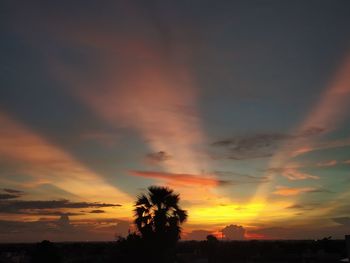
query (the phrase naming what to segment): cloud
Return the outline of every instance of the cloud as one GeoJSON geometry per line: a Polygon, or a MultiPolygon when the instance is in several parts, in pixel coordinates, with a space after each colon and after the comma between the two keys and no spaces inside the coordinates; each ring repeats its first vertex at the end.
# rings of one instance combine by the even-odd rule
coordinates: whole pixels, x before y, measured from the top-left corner
{"type": "Polygon", "coordinates": [[[274,190],[273,194],[283,196],[293,196],[298,195],[304,193],[314,193],[325,192],[329,192],[328,190],[319,188],[307,187],[296,188],[292,187],[277,186],[275,192],[274,190]]]}
{"type": "Polygon", "coordinates": [[[166,161],[172,158],[172,156],[171,155],[164,151],[158,151],[160,152],[148,153],[146,156],[146,158],[149,162],[154,163],[158,163],[166,161]]]}
{"type": "Polygon", "coordinates": [[[148,171],[133,171],[129,172],[133,175],[138,176],[149,178],[157,179],[161,179],[169,182],[176,185],[184,185],[182,186],[191,185],[214,186],[221,186],[225,185],[230,184],[230,180],[219,180],[212,177],[206,177],[198,175],[192,174],[169,173],[164,172],[148,171]]]}
{"type": "Polygon", "coordinates": [[[37,211],[37,210],[70,208],[74,209],[77,208],[91,208],[114,207],[118,207],[122,205],[118,204],[103,203],[93,202],[72,202],[68,200],[57,200],[37,201],[39,200],[33,201],[20,200],[2,201],[0,203],[0,213],[16,213],[21,214],[25,213],[32,214],[39,214],[44,213],[42,214],[53,213],[44,211],[42,212],[37,211]]]}
{"type": "Polygon", "coordinates": [[[35,215],[56,216],[60,216],[64,215],[71,216],[77,216],[84,215],[84,213],[77,213],[69,212],[55,211],[37,210],[27,210],[22,212],[27,215],[35,215]]]}
{"type": "Polygon", "coordinates": [[[0,200],[4,200],[17,198],[20,196],[13,194],[5,194],[7,193],[3,194],[0,193],[0,200]]]}
{"type": "Polygon", "coordinates": [[[317,203],[304,204],[300,204],[296,203],[298,204],[294,204],[286,207],[286,209],[300,210],[305,211],[313,210],[315,207],[321,205],[317,203]]]}
{"type": "Polygon", "coordinates": [[[281,175],[292,181],[298,180],[313,179],[319,179],[319,177],[317,176],[306,173],[300,171],[296,168],[292,167],[281,167],[277,168],[270,168],[266,170],[269,174],[276,174],[281,175]]]}
{"type": "Polygon", "coordinates": [[[265,183],[269,182],[269,180],[268,176],[256,176],[245,174],[238,173],[234,172],[220,171],[215,171],[214,174],[215,174],[219,177],[229,177],[230,179],[231,184],[237,185],[240,184],[252,184],[265,183]]]}
{"type": "Polygon", "coordinates": [[[316,163],[311,162],[297,163],[294,162],[285,164],[285,166],[283,167],[272,167],[268,169],[265,170],[268,174],[273,175],[280,175],[285,177],[290,180],[294,181],[299,180],[314,179],[316,180],[321,178],[318,176],[307,173],[300,171],[303,168],[332,167],[345,162],[344,161],[330,160],[326,160],[328,161],[324,161],[316,163]]]}
{"type": "Polygon", "coordinates": [[[19,195],[23,195],[24,193],[24,192],[19,190],[6,188],[3,188],[2,190],[7,193],[19,195]]]}
{"type": "Polygon", "coordinates": [[[236,225],[232,225],[232,224],[227,226],[221,230],[222,233],[225,237],[225,239],[232,240],[243,240],[245,239],[245,235],[246,231],[244,227],[242,226],[236,225]]]}
{"type": "Polygon", "coordinates": [[[317,188],[311,191],[309,192],[312,193],[334,193],[332,191],[324,188],[317,188]]]}
{"type": "Polygon", "coordinates": [[[97,213],[95,214],[105,213],[105,211],[104,210],[96,209],[97,210],[92,210],[88,213],[97,213]]]}
{"type": "Polygon", "coordinates": [[[322,167],[331,167],[336,165],[339,163],[335,160],[328,160],[330,161],[321,162],[317,163],[317,166],[322,167]]]}
{"type": "Polygon", "coordinates": [[[0,201],[3,200],[13,199],[21,197],[24,193],[24,192],[18,190],[5,188],[1,190],[6,193],[0,193],[0,201]]]}
{"type": "Polygon", "coordinates": [[[224,149],[226,151],[223,156],[229,159],[238,160],[253,159],[258,158],[271,157],[278,146],[282,143],[290,143],[294,140],[298,138],[306,138],[318,135],[324,131],[324,128],[312,127],[304,130],[296,134],[272,133],[263,133],[247,136],[238,136],[231,138],[217,141],[211,144],[213,146],[224,149]]]}
{"type": "Polygon", "coordinates": [[[70,229],[71,227],[69,216],[66,214],[62,214],[57,222],[57,224],[60,228],[64,229],[62,228],[70,229]]]}
{"type": "Polygon", "coordinates": [[[286,207],[288,209],[305,209],[305,206],[299,204],[296,204],[286,207]]]}

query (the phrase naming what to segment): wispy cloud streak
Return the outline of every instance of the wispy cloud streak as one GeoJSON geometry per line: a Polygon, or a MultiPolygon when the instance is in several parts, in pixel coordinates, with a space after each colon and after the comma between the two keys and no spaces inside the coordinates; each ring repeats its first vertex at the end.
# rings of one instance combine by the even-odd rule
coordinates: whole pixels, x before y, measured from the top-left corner
{"type": "Polygon", "coordinates": [[[291,187],[277,186],[275,192],[274,190],[273,194],[283,196],[296,196],[303,193],[311,193],[324,192],[325,190],[320,189],[312,187],[303,187],[299,188],[295,187],[291,187]]]}
{"type": "MultiPolygon", "coordinates": [[[[124,201],[129,200],[129,197],[118,189],[110,185],[102,179],[102,177],[91,171],[68,154],[55,145],[51,144],[43,138],[11,118],[3,112],[0,112],[0,156],[8,162],[16,162],[16,172],[18,172],[30,175],[31,180],[27,182],[23,183],[23,187],[34,187],[46,183],[50,183],[66,191],[74,194],[88,200],[97,198],[103,201],[108,201],[112,196],[117,197],[124,201]],[[93,181],[94,187],[90,187],[93,181]]],[[[2,178],[3,183],[7,183],[12,182],[10,178],[2,178]]],[[[11,191],[7,189],[7,192],[11,191]]]]}
{"type": "MultiPolygon", "coordinates": [[[[282,145],[272,158],[269,165],[270,169],[277,168],[285,172],[285,176],[290,179],[316,179],[316,176],[299,172],[298,168],[288,169],[290,159],[298,155],[312,151],[315,149],[319,149],[331,147],[329,144],[317,145],[317,141],[321,136],[334,130],[347,114],[348,103],[350,95],[350,57],[349,55],[344,58],[344,62],[340,66],[333,79],[320,97],[320,99],[308,114],[296,130],[295,133],[308,129],[311,127],[319,127],[326,130],[321,134],[310,138],[297,137],[293,141],[293,145],[288,144],[282,145]]],[[[267,172],[272,183],[261,185],[257,190],[255,195],[252,199],[252,203],[257,198],[262,199],[260,198],[266,199],[273,186],[275,173],[267,172]]],[[[336,145],[340,146],[343,144],[338,142],[336,145]]]]}

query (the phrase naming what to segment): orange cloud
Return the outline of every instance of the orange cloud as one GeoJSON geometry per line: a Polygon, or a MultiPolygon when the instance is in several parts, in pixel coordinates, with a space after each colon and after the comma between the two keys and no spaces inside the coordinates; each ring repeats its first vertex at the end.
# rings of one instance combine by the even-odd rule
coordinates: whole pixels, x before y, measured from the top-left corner
{"type": "Polygon", "coordinates": [[[175,185],[185,185],[192,186],[190,185],[211,186],[215,186],[227,184],[229,183],[229,181],[219,180],[212,178],[205,177],[192,174],[178,174],[161,172],[145,171],[131,171],[132,175],[144,177],[149,178],[161,179],[170,182],[175,185]]]}
{"type": "Polygon", "coordinates": [[[298,195],[302,193],[312,192],[317,190],[316,188],[308,187],[300,188],[286,187],[280,186],[275,187],[278,188],[272,193],[276,195],[287,196],[294,196],[298,195]]]}

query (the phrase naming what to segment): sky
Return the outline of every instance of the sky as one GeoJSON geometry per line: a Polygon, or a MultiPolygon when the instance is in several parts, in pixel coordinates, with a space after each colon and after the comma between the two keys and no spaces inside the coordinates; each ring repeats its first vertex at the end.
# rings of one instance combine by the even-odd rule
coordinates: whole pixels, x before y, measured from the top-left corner
{"type": "Polygon", "coordinates": [[[132,229],[133,207],[136,197],[151,185],[168,186],[181,195],[180,206],[188,211],[189,217],[183,228],[182,239],[202,239],[212,233],[220,237],[235,239],[314,239],[326,237],[341,238],[350,232],[350,32],[350,1],[287,1],[271,0],[209,1],[205,0],[175,1],[11,1],[3,0],[0,9],[0,242],[31,242],[46,239],[58,241],[112,240],[119,235],[125,235],[132,229]]]}

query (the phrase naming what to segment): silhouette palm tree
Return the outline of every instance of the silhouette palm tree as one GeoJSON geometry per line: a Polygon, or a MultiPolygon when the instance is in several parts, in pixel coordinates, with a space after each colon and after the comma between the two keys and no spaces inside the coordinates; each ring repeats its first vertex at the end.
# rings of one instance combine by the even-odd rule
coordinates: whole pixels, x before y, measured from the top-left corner
{"type": "Polygon", "coordinates": [[[181,230],[181,225],[187,218],[187,212],[181,209],[178,204],[180,199],[179,194],[174,193],[173,190],[167,187],[152,186],[148,188],[148,193],[138,196],[134,210],[136,219],[134,221],[138,230],[144,239],[153,243],[159,248],[172,248],[180,238],[181,230]]]}

